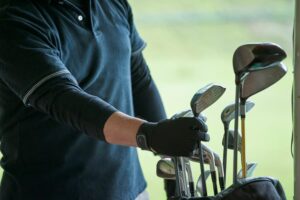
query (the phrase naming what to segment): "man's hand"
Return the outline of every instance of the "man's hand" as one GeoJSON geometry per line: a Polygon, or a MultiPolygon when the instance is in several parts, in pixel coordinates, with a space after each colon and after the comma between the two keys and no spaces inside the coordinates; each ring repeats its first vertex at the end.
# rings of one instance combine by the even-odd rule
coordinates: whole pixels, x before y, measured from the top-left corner
{"type": "Polygon", "coordinates": [[[149,150],[155,153],[163,155],[174,156],[187,156],[191,155],[193,151],[197,146],[199,140],[205,141],[209,141],[209,136],[207,133],[207,127],[205,123],[202,119],[193,117],[183,117],[185,118],[170,119],[164,120],[157,123],[153,123],[145,122],[141,125],[139,129],[136,137],[137,141],[137,145],[141,148],[145,150],[149,150]]]}

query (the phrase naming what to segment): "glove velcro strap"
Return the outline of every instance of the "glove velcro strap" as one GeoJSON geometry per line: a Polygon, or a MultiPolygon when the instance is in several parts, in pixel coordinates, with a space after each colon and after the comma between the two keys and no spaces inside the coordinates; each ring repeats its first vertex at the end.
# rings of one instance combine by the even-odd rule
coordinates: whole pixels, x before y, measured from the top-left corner
{"type": "Polygon", "coordinates": [[[137,136],[136,137],[137,144],[141,149],[146,150],[150,150],[150,149],[147,143],[147,139],[145,135],[141,132],[138,132],[137,136]]]}
{"type": "Polygon", "coordinates": [[[143,123],[140,127],[138,131],[136,136],[136,140],[138,147],[139,147],[144,150],[147,150],[155,152],[151,148],[149,145],[148,141],[148,137],[147,133],[152,130],[151,129],[152,124],[145,122],[147,123],[143,123]]]}

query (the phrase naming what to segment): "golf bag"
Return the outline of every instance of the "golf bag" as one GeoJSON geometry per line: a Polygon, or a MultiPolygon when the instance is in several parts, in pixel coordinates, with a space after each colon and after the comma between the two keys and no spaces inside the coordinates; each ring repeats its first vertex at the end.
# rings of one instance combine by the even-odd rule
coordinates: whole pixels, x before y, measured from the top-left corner
{"type": "Polygon", "coordinates": [[[217,195],[213,197],[205,197],[183,198],[172,198],[172,200],[181,200],[179,199],[188,200],[287,200],[283,189],[279,181],[273,178],[269,177],[257,177],[253,178],[242,179],[238,180],[238,183],[229,187],[217,195]]]}

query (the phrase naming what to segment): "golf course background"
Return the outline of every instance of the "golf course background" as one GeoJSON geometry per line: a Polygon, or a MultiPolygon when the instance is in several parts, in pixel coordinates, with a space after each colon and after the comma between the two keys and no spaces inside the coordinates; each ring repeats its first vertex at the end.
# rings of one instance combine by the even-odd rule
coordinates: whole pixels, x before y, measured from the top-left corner
{"type": "MultiPolygon", "coordinates": [[[[223,127],[220,117],[223,108],[234,101],[234,75],[232,65],[232,54],[239,45],[254,42],[273,42],[278,44],[287,51],[288,57],[284,62],[288,68],[288,74],[273,86],[250,98],[256,105],[247,116],[246,123],[247,161],[259,163],[253,176],[272,176],[278,178],[282,183],[287,195],[287,199],[291,200],[293,192],[293,165],[290,147],[292,130],[291,107],[292,75],[292,32],[294,8],[292,0],[254,0],[250,1],[230,0],[223,1],[217,0],[164,0],[160,1],[138,0],[130,0],[134,14],[136,25],[141,35],[148,44],[144,52],[148,64],[162,96],[167,113],[169,117],[178,112],[189,108],[190,99],[198,89],[211,82],[220,84],[227,88],[225,94],[214,104],[203,112],[207,117],[211,141],[207,144],[222,156],[222,148],[221,143],[223,135],[223,127]]],[[[148,184],[148,189],[152,200],[158,200],[165,199],[162,180],[156,176],[156,164],[159,158],[148,152],[139,151],[140,158],[148,184]]],[[[232,182],[232,151],[229,151],[228,166],[228,182],[232,182]]],[[[199,165],[192,162],[193,174],[196,182],[199,175],[199,165]]],[[[211,179],[209,177],[208,184],[212,195],[211,179]]],[[[233,130],[233,121],[230,126],[233,130]]]]}
{"type": "MultiPolygon", "coordinates": [[[[279,44],[287,51],[288,57],[284,62],[289,70],[287,75],[280,81],[271,87],[249,99],[257,104],[247,116],[246,125],[247,162],[257,162],[258,166],[254,174],[256,176],[272,176],[278,178],[282,183],[287,195],[287,199],[292,199],[293,187],[293,165],[290,148],[292,128],[291,109],[292,74],[292,29],[294,8],[293,7],[294,2],[290,0],[254,0],[250,1],[230,0],[223,1],[219,0],[164,0],[160,1],[142,0],[129,0],[132,6],[137,27],[141,35],[148,44],[144,52],[146,59],[162,96],[167,113],[169,117],[178,112],[189,108],[189,102],[194,93],[200,88],[211,82],[220,84],[227,88],[226,92],[218,101],[203,112],[207,119],[211,140],[207,145],[213,149],[222,156],[222,146],[223,128],[220,115],[224,107],[234,101],[234,76],[232,66],[232,54],[239,45],[252,42],[273,42],[279,44]]],[[[165,199],[162,180],[156,176],[156,164],[159,158],[148,152],[139,151],[140,160],[148,183],[148,190],[152,200],[158,200],[165,199]]],[[[228,161],[228,180],[231,184],[232,176],[232,153],[230,150],[228,161]]],[[[192,163],[194,177],[196,182],[199,174],[199,164],[192,163]]],[[[211,182],[208,178],[209,193],[212,194],[211,182]]]]}

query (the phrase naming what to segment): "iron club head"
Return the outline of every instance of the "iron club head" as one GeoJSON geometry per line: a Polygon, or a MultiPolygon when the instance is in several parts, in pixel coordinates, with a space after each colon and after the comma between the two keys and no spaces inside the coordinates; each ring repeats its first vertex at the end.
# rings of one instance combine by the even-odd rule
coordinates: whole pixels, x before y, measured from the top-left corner
{"type": "Polygon", "coordinates": [[[212,84],[213,83],[209,84],[197,91],[197,93],[193,96],[190,104],[191,106],[191,108],[195,116],[197,116],[204,110],[211,105],[216,101],[222,96],[226,89],[220,85],[212,84]]]}
{"type": "MultiPolygon", "coordinates": [[[[229,130],[228,139],[228,149],[234,150],[234,132],[233,130],[229,130]]],[[[241,151],[241,146],[242,140],[240,132],[238,135],[238,151],[241,151]]],[[[224,147],[225,143],[225,139],[223,136],[222,144],[224,147]]]]}
{"type": "Polygon", "coordinates": [[[156,173],[158,177],[166,179],[175,179],[176,175],[175,174],[175,169],[174,162],[170,159],[172,158],[163,158],[159,160],[156,167],[156,173]]]}
{"type": "MultiPolygon", "coordinates": [[[[229,105],[224,108],[221,114],[221,119],[223,123],[224,124],[228,124],[227,126],[229,126],[229,123],[234,119],[235,108],[235,104],[233,103],[229,105]]],[[[246,112],[250,111],[254,106],[255,105],[254,103],[250,101],[246,101],[246,105],[245,103],[246,108],[246,112]]]]}
{"type": "MultiPolygon", "coordinates": [[[[257,163],[250,163],[246,165],[246,177],[251,177],[253,174],[257,166],[257,163]]],[[[237,175],[240,180],[242,177],[242,171],[241,169],[238,173],[238,175],[237,175]]]]}

